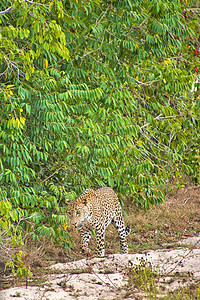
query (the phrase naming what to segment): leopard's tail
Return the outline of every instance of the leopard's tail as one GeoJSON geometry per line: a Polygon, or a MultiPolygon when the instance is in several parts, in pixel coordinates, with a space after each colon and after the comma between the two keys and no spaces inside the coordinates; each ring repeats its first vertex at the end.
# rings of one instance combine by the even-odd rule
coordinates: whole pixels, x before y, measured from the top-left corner
{"type": "Polygon", "coordinates": [[[131,230],[130,226],[126,226],[125,231],[126,236],[130,234],[131,230]]]}

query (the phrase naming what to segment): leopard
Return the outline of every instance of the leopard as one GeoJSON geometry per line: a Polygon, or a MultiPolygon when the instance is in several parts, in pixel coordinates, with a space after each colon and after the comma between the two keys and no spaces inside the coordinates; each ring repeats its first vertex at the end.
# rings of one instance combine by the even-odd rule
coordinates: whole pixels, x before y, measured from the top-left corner
{"type": "Polygon", "coordinates": [[[100,189],[94,190],[90,188],[86,189],[80,196],[73,200],[69,202],[68,207],[68,217],[72,225],[76,227],[80,233],[81,245],[80,245],[83,252],[89,255],[91,252],[88,245],[91,237],[92,230],[94,230],[96,234],[95,249],[95,254],[98,256],[105,256],[105,231],[109,224],[113,223],[118,232],[118,235],[120,240],[121,254],[125,254],[128,253],[128,249],[126,237],[130,232],[130,227],[125,225],[122,212],[122,209],[117,195],[112,188],[108,187],[101,187],[100,189]]]}

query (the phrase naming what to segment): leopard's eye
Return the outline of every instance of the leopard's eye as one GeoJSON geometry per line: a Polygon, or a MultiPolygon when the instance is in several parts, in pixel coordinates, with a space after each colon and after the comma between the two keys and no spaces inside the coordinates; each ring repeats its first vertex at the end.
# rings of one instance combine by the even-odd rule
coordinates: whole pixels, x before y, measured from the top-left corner
{"type": "Polygon", "coordinates": [[[80,210],[77,210],[76,213],[76,215],[79,215],[80,214],[80,210]]]}

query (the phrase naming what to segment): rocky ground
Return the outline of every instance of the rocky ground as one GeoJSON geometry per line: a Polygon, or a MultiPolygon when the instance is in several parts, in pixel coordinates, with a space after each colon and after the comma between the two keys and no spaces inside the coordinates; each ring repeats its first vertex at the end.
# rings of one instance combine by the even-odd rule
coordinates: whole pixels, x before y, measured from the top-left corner
{"type": "Polygon", "coordinates": [[[194,283],[200,280],[200,237],[191,237],[179,242],[180,246],[175,249],[167,250],[153,250],[143,254],[128,254],[126,255],[116,254],[101,258],[83,259],[76,261],[65,263],[59,263],[55,264],[50,267],[51,272],[41,286],[25,286],[15,287],[0,291],[0,300],[7,300],[16,299],[21,300],[56,300],[69,299],[90,300],[129,299],[141,299],[146,297],[151,299],[150,291],[143,289],[143,293],[137,289],[137,287],[131,286],[128,270],[134,269],[137,265],[150,266],[152,271],[159,275],[156,284],[156,295],[165,295],[168,290],[173,290],[179,287],[194,283]],[[187,248],[182,248],[183,244],[187,248]]]}

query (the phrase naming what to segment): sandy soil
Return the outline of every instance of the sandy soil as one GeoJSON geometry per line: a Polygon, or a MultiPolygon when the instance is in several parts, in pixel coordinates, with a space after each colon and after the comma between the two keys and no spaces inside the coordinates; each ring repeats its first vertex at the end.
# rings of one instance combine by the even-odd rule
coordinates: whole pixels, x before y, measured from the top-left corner
{"type": "MultiPolygon", "coordinates": [[[[137,293],[125,297],[127,290],[128,277],[125,271],[129,268],[136,266],[145,261],[149,263],[161,276],[158,285],[162,287],[162,291],[168,289],[172,290],[178,287],[187,285],[200,279],[200,237],[191,237],[184,240],[180,241],[180,248],[170,250],[160,250],[150,251],[144,254],[128,254],[126,255],[116,254],[101,258],[83,259],[77,261],[65,263],[58,263],[50,267],[52,274],[48,275],[45,282],[42,286],[15,287],[0,291],[0,300],[10,300],[15,298],[19,300],[60,300],[64,299],[95,300],[124,299],[136,299],[135,296],[137,293]],[[188,274],[187,279],[181,280],[179,275],[188,274]],[[186,248],[181,248],[183,244],[187,246],[186,248]]],[[[138,300],[143,298],[141,294],[137,296],[138,300]]]]}

